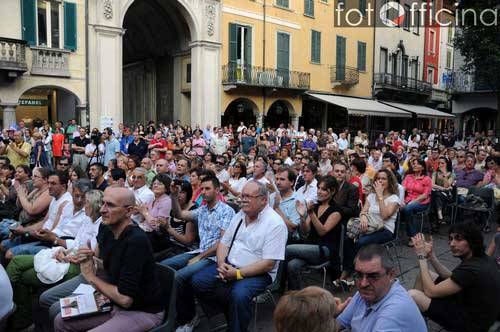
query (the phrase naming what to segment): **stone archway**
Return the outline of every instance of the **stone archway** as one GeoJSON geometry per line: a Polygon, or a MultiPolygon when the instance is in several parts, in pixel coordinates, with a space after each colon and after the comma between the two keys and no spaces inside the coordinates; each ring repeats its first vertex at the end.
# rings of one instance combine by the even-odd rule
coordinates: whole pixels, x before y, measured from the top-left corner
{"type": "Polygon", "coordinates": [[[139,84],[153,84],[160,83],[164,87],[158,87],[154,93],[147,95],[149,99],[154,99],[154,103],[142,107],[130,118],[145,120],[147,116],[166,121],[179,119],[184,123],[204,125],[220,125],[220,64],[221,40],[220,35],[221,5],[219,1],[211,0],[190,1],[186,0],[113,0],[104,0],[91,2],[89,22],[90,84],[90,98],[91,120],[93,126],[111,125],[116,128],[124,119],[123,112],[138,107],[135,105],[123,107],[123,95],[135,88],[130,86],[123,88],[123,65],[133,65],[135,60],[142,62],[154,57],[159,52],[160,57],[168,54],[168,59],[164,59],[171,71],[167,80],[156,80],[166,72],[156,65],[153,69],[145,64],[139,72],[155,72],[155,79],[142,80],[139,84]],[[127,36],[127,30],[135,40],[141,39],[147,51],[136,59],[130,54],[142,54],[127,36]],[[174,38],[168,38],[156,30],[154,26],[167,25],[174,38]],[[135,12],[143,17],[141,22],[133,18],[128,20],[127,15],[135,12]],[[175,45],[175,51],[161,49],[166,45],[175,45]],[[153,23],[150,16],[143,16],[154,11],[153,23]],[[191,73],[191,79],[188,83],[188,66],[191,73]],[[132,50],[124,48],[133,45],[132,50]]]}
{"type": "Polygon", "coordinates": [[[295,111],[292,104],[286,100],[280,99],[271,104],[267,112],[265,117],[264,122],[265,127],[278,128],[280,124],[283,124],[286,129],[289,123],[291,123],[293,118],[295,117],[295,111]]]}
{"type": "Polygon", "coordinates": [[[256,124],[257,115],[260,113],[258,107],[253,101],[246,98],[239,98],[232,101],[227,107],[224,113],[222,121],[223,126],[227,125],[231,125],[236,129],[242,121],[246,127],[256,124]]]}

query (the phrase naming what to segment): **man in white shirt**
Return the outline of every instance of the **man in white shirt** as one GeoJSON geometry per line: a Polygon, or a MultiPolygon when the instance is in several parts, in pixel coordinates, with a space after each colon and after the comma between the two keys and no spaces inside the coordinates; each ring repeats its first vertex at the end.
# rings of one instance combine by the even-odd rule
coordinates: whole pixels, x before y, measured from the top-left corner
{"type": "Polygon", "coordinates": [[[216,157],[216,164],[215,166],[216,176],[220,183],[224,183],[230,180],[230,176],[229,172],[225,169],[226,165],[226,158],[220,155],[216,157]]]}
{"type": "Polygon", "coordinates": [[[305,203],[309,207],[317,203],[317,181],[315,178],[317,172],[317,168],[315,164],[309,163],[303,169],[304,185],[297,189],[296,194],[296,198],[301,201],[305,203]]]}
{"type": "MultiPolygon", "coordinates": [[[[42,243],[49,241],[53,232],[60,236],[65,236],[64,225],[60,223],[68,216],[72,215],[73,207],[72,196],[67,190],[68,177],[65,172],[57,171],[48,176],[49,194],[53,197],[45,218],[41,221],[33,225],[27,227],[19,226],[11,232],[18,236],[11,240],[6,240],[2,242],[2,249],[8,249],[4,259],[10,260],[17,255],[34,255],[43,249],[48,247],[42,243]],[[23,244],[22,237],[29,239],[35,239],[36,241],[23,244]]],[[[67,222],[73,222],[70,218],[67,222]]],[[[70,236],[72,232],[67,232],[70,236]]],[[[75,228],[70,226],[69,229],[75,228]]],[[[72,235],[74,237],[76,233],[72,235]]]]}
{"type": "Polygon", "coordinates": [[[224,154],[227,150],[229,146],[229,141],[227,137],[223,135],[223,130],[222,128],[218,128],[216,136],[211,139],[210,145],[211,151],[216,155],[220,155],[224,154]]]}
{"type": "Polygon", "coordinates": [[[343,152],[349,148],[349,142],[346,138],[346,135],[343,131],[340,135],[339,139],[337,141],[337,145],[338,143],[339,150],[343,152]]]}
{"type": "Polygon", "coordinates": [[[320,176],[325,176],[329,174],[333,169],[330,158],[330,151],[326,149],[325,149],[321,151],[321,157],[319,161],[319,172],[320,176]]]}
{"type": "MultiPolygon", "coordinates": [[[[146,184],[146,169],[140,167],[133,170],[132,176],[132,183],[133,187],[132,190],[134,194],[136,201],[136,205],[148,205],[153,202],[154,198],[154,193],[149,188],[146,184]]],[[[139,213],[135,213],[130,217],[135,223],[140,223],[143,219],[143,215],[139,213]]]]}
{"type": "Polygon", "coordinates": [[[196,273],[191,279],[191,284],[195,293],[201,301],[205,304],[204,308],[215,308],[224,310],[228,319],[229,331],[247,331],[252,319],[252,299],[263,292],[266,287],[275,279],[279,264],[279,261],[283,260],[288,233],[287,228],[281,217],[268,205],[268,192],[265,185],[256,181],[249,181],[244,187],[241,194],[241,211],[235,215],[217,248],[217,263],[213,263],[196,273]],[[227,283],[228,289],[226,294],[214,293],[214,287],[221,281],[227,283]]]}
{"type": "Polygon", "coordinates": [[[372,166],[377,171],[381,169],[382,167],[383,162],[381,156],[382,155],[380,150],[376,149],[374,149],[371,151],[371,155],[368,160],[368,164],[372,166]]]}

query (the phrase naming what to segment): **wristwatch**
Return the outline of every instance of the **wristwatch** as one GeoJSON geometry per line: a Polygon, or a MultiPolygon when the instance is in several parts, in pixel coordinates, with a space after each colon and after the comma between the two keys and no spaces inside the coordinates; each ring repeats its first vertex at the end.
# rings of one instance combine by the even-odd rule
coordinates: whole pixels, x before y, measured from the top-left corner
{"type": "Polygon", "coordinates": [[[417,255],[417,259],[420,260],[426,260],[426,259],[425,255],[417,255]]]}
{"type": "Polygon", "coordinates": [[[57,235],[53,243],[54,246],[57,246],[58,242],[58,238],[57,235]]]}
{"type": "Polygon", "coordinates": [[[237,280],[241,280],[245,278],[243,277],[240,270],[238,269],[236,269],[236,278],[237,280]]]}

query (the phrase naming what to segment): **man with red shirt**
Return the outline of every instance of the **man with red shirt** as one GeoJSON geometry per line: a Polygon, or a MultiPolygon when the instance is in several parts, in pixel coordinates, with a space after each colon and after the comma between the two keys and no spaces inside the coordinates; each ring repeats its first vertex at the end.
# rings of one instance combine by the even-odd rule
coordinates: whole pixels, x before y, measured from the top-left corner
{"type": "Polygon", "coordinates": [[[432,177],[432,175],[438,168],[439,151],[437,148],[433,148],[431,154],[428,158],[426,162],[426,166],[427,174],[432,177]]]}
{"type": "Polygon", "coordinates": [[[160,158],[165,158],[165,154],[167,150],[167,145],[166,141],[162,137],[162,133],[161,131],[157,131],[154,136],[154,138],[153,138],[148,146],[148,150],[150,150],[154,149],[160,152],[160,158]]]}
{"type": "Polygon", "coordinates": [[[403,142],[399,137],[399,132],[394,132],[393,140],[392,145],[392,151],[395,153],[397,153],[398,148],[401,146],[403,146],[403,142]]]}

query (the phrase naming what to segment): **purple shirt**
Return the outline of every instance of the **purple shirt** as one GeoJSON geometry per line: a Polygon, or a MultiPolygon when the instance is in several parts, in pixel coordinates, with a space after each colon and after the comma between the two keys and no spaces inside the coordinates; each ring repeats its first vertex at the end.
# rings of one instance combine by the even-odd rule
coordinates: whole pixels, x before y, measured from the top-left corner
{"type": "Polygon", "coordinates": [[[464,168],[465,169],[457,170],[456,173],[456,186],[459,187],[469,188],[476,185],[479,182],[483,180],[484,174],[481,172],[475,169],[469,171],[464,168]]]}
{"type": "Polygon", "coordinates": [[[315,151],[317,148],[316,142],[315,144],[313,140],[306,139],[302,144],[302,149],[312,149],[310,150],[315,151]]]}

